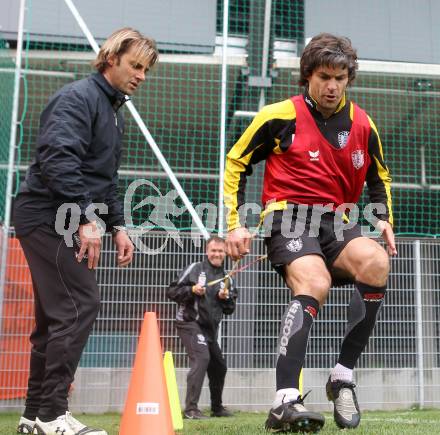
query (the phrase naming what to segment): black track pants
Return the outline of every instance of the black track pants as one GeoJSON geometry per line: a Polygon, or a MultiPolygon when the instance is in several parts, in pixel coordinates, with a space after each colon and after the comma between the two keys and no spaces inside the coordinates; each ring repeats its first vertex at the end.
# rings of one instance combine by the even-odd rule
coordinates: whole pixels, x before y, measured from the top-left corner
{"type": "Polygon", "coordinates": [[[53,419],[62,414],[68,409],[67,398],[69,387],[72,382],[83,350],[100,307],[100,299],[94,271],[87,268],[86,260],[78,264],[76,259],[74,249],[66,246],[63,238],[47,225],[42,225],[29,234],[19,239],[27,260],[32,275],[35,303],[35,328],[31,335],[32,349],[25,415],[29,417],[39,416],[46,420],[53,419]]]}
{"type": "Polygon", "coordinates": [[[222,395],[227,369],[225,361],[217,341],[207,340],[205,335],[200,328],[197,322],[176,322],[177,332],[183,343],[190,361],[190,369],[187,376],[187,390],[185,404],[185,411],[188,411],[197,409],[205,375],[208,375],[211,400],[211,409],[216,412],[222,408],[222,395]]]}

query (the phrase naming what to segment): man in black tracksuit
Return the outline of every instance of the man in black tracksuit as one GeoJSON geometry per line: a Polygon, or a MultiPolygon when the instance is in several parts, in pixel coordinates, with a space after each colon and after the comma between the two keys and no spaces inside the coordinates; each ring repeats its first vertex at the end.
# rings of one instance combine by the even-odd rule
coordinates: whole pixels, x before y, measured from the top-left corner
{"type": "Polygon", "coordinates": [[[177,332],[183,343],[190,359],[190,370],[187,376],[187,391],[185,404],[184,417],[191,419],[201,419],[206,418],[197,407],[205,375],[208,374],[211,402],[211,416],[222,417],[228,417],[233,415],[222,405],[222,395],[227,368],[220,348],[217,341],[219,325],[223,314],[228,315],[234,313],[237,295],[232,279],[221,280],[213,285],[208,284],[225,276],[223,264],[226,253],[224,240],[218,237],[213,237],[208,240],[206,250],[207,257],[203,262],[193,263],[180,272],[179,276],[170,284],[167,295],[172,300],[178,303],[178,310],[176,318],[176,324],[177,332]]]}
{"type": "Polygon", "coordinates": [[[14,225],[31,272],[35,299],[35,328],[31,336],[32,348],[30,362],[30,373],[24,414],[20,420],[17,432],[41,435],[73,435],[81,433],[106,435],[106,431],[87,428],[68,412],[67,396],[84,347],[100,307],[100,297],[95,275],[100,253],[102,231],[111,231],[118,253],[118,266],[126,266],[132,261],[133,245],[124,228],[123,208],[118,195],[118,170],[121,160],[121,142],[124,125],[120,107],[144,80],[146,72],[157,60],[155,42],[129,27],[113,33],[104,43],[95,62],[97,72],[86,78],[66,85],[51,97],[41,116],[35,161],[30,165],[14,205],[14,225]]]}

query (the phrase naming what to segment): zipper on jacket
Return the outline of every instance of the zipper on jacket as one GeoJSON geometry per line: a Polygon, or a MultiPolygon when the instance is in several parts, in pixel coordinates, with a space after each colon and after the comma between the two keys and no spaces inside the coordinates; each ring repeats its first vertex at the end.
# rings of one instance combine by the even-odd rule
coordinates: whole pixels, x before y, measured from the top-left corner
{"type": "Polygon", "coordinates": [[[128,101],[131,99],[127,96],[124,96],[124,98],[119,100],[116,100],[112,105],[114,111],[115,125],[117,127],[118,127],[118,123],[117,114],[118,110],[128,101]]]}

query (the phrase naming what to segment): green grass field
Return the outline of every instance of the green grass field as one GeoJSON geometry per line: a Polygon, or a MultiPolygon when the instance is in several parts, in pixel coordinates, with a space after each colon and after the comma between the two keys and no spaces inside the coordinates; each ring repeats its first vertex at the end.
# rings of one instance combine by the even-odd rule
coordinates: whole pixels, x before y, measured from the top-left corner
{"type": "MultiPolygon", "coordinates": [[[[349,431],[352,435],[440,435],[440,410],[410,410],[406,411],[378,412],[364,412],[360,427],[353,431],[349,431]]],[[[260,413],[238,413],[232,418],[218,418],[201,421],[192,421],[184,420],[184,429],[175,435],[250,435],[267,434],[263,428],[266,414],[260,413]]],[[[81,421],[89,425],[106,429],[109,435],[118,435],[118,431],[120,416],[116,414],[107,414],[103,415],[76,415],[81,421]]],[[[19,418],[19,414],[0,414],[0,435],[14,435],[16,424],[19,418]]],[[[320,434],[324,435],[337,434],[341,435],[348,432],[339,430],[334,423],[331,414],[326,414],[326,423],[320,434]]],[[[158,435],[150,433],[147,428],[144,433],[130,435],[158,435]]]]}

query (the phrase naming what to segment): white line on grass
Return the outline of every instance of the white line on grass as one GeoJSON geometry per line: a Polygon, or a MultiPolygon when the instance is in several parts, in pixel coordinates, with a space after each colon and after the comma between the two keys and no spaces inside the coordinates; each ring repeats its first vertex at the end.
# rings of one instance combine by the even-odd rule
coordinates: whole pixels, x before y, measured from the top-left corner
{"type": "Polygon", "coordinates": [[[371,417],[362,417],[361,421],[368,422],[383,422],[413,424],[421,424],[419,423],[428,424],[436,424],[436,425],[440,422],[437,420],[414,419],[396,418],[389,418],[385,416],[383,418],[371,417]]]}

